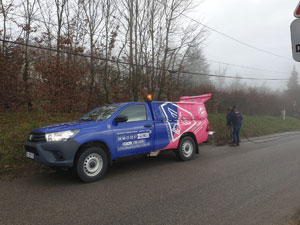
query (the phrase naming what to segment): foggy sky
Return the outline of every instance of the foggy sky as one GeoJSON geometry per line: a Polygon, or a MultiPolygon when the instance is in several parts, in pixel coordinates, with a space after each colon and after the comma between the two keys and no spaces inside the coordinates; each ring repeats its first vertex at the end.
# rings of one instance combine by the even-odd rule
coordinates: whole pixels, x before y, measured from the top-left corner
{"type": "MultiPolygon", "coordinates": [[[[299,1],[297,0],[235,0],[205,0],[189,14],[189,16],[233,37],[270,52],[290,58],[292,58],[290,31],[290,25],[294,18],[293,13],[299,1]]],[[[228,66],[227,75],[237,75],[247,77],[277,78],[284,79],[289,77],[294,65],[300,73],[300,66],[298,62],[287,60],[263,53],[242,45],[226,38],[214,32],[210,31],[206,42],[205,51],[207,59],[246,66],[279,71],[286,72],[286,74],[271,73],[245,69],[232,67],[228,66]]],[[[286,87],[286,82],[282,81],[268,81],[266,82],[260,81],[255,83],[256,86],[264,85],[276,89],[282,89],[286,87]]],[[[211,73],[215,73],[219,66],[218,64],[211,64],[211,73]]],[[[231,79],[226,79],[227,83],[233,82],[231,79]]]]}

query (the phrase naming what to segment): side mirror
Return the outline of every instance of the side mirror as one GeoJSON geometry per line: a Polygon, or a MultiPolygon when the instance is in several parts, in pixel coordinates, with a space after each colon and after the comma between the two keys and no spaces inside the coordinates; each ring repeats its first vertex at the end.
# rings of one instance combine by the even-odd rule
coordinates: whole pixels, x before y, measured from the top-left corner
{"type": "Polygon", "coordinates": [[[128,121],[128,117],[124,115],[118,115],[114,120],[114,122],[119,123],[128,121]]]}

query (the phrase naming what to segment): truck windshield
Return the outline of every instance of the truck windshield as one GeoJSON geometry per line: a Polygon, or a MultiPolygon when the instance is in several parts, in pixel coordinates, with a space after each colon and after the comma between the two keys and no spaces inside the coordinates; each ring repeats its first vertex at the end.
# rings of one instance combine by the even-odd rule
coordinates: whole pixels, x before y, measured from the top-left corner
{"type": "Polygon", "coordinates": [[[108,105],[102,106],[93,110],[78,120],[81,121],[102,121],[107,119],[123,105],[124,104],[111,104],[113,105],[108,105]]]}

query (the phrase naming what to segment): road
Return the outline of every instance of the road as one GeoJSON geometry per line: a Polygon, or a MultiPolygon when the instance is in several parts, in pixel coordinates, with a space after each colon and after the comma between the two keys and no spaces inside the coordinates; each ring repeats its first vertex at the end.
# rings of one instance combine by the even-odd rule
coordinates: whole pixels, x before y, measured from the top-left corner
{"type": "Polygon", "coordinates": [[[244,143],[239,147],[228,147],[202,146],[199,154],[190,162],[178,162],[172,152],[166,152],[154,158],[137,157],[120,161],[113,166],[103,180],[88,184],[82,184],[68,172],[43,174],[11,181],[0,181],[0,224],[65,224],[201,224],[227,225],[268,224],[287,224],[299,213],[300,205],[300,133],[290,133],[278,138],[278,136],[263,140],[269,142],[257,144],[249,142],[244,143]]]}

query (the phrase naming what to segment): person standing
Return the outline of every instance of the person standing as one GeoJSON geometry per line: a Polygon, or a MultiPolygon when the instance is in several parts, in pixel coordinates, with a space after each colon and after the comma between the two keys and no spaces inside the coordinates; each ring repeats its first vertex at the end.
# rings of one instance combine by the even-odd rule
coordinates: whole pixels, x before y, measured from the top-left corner
{"type": "Polygon", "coordinates": [[[233,129],[233,131],[232,136],[233,140],[232,144],[239,146],[240,141],[240,137],[239,133],[242,125],[242,116],[240,112],[238,112],[238,108],[235,106],[233,106],[232,109],[231,117],[231,121],[233,129]]]}
{"type": "Polygon", "coordinates": [[[229,140],[231,139],[232,141],[232,121],[231,119],[232,107],[230,107],[227,109],[226,122],[226,123],[228,130],[226,138],[226,143],[229,138],[229,140]]]}

